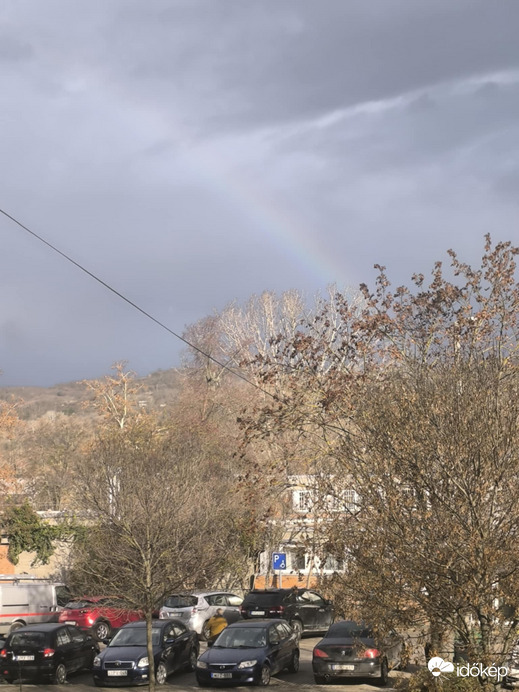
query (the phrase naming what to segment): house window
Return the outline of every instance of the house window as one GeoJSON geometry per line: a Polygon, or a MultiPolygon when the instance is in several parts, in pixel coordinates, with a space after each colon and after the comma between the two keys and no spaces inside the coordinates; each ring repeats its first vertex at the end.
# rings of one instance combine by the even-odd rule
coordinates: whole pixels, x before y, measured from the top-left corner
{"type": "Polygon", "coordinates": [[[312,492],[309,490],[296,490],[293,494],[293,505],[295,510],[301,512],[307,512],[311,509],[312,505],[312,492]]]}
{"type": "Polygon", "coordinates": [[[350,511],[356,511],[358,508],[358,497],[356,491],[353,489],[346,489],[343,494],[344,504],[346,508],[350,511]]]}
{"type": "Polygon", "coordinates": [[[329,556],[325,559],[324,564],[321,564],[321,568],[325,570],[334,571],[344,571],[344,559],[339,559],[333,556],[329,556]]]}
{"type": "Polygon", "coordinates": [[[292,569],[299,571],[304,571],[306,567],[306,555],[304,549],[300,549],[292,551],[291,556],[291,561],[292,569]]]}

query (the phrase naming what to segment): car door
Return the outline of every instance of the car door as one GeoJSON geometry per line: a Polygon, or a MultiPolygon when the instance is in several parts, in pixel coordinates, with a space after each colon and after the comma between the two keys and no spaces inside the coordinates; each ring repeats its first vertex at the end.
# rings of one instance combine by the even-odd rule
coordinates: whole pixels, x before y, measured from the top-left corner
{"type": "Polygon", "coordinates": [[[69,626],[64,626],[55,632],[55,640],[56,644],[55,648],[56,652],[56,661],[63,662],[68,672],[73,672],[78,670],[82,667],[81,658],[81,654],[78,649],[73,647],[72,638],[69,631],[69,626]]]}
{"type": "Polygon", "coordinates": [[[282,639],[275,623],[269,627],[267,635],[267,640],[269,647],[269,657],[271,664],[271,673],[274,674],[278,672],[284,668],[283,657],[283,650],[282,639]]]}
{"type": "Polygon", "coordinates": [[[76,667],[75,669],[90,668],[93,658],[92,652],[93,650],[93,641],[91,645],[87,645],[87,635],[76,627],[70,626],[66,626],[71,639],[71,644],[76,667]]]}
{"type": "Polygon", "coordinates": [[[324,631],[327,630],[333,619],[333,608],[330,602],[325,599],[319,594],[313,591],[309,593],[312,599],[312,603],[317,607],[315,621],[315,629],[324,631]]]}
{"type": "Polygon", "coordinates": [[[237,620],[241,619],[240,607],[244,599],[240,597],[233,594],[224,594],[225,603],[224,612],[224,616],[228,623],[236,622],[237,620]]]}
{"type": "Polygon", "coordinates": [[[188,657],[188,652],[189,638],[187,630],[183,624],[179,623],[170,623],[163,631],[163,640],[162,644],[163,650],[163,659],[167,667],[169,673],[177,670],[187,663],[188,657]]]}
{"type": "Polygon", "coordinates": [[[104,615],[111,625],[112,629],[117,629],[126,624],[136,619],[140,619],[139,617],[135,617],[130,605],[122,599],[118,598],[114,598],[109,600],[103,609],[104,615]]]}
{"type": "Polygon", "coordinates": [[[307,590],[297,594],[297,611],[302,621],[305,630],[313,630],[318,628],[317,622],[319,606],[312,592],[307,590]]]}
{"type": "Polygon", "coordinates": [[[275,625],[275,630],[279,633],[281,649],[280,654],[280,661],[281,669],[285,668],[291,663],[293,648],[291,636],[292,633],[290,628],[284,623],[280,622],[275,625]]]}

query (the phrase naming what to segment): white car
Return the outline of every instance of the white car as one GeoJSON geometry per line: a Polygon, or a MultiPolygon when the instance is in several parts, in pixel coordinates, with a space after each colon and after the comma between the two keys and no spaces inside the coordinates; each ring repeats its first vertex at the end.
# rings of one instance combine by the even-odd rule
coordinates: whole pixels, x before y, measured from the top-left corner
{"type": "Polygon", "coordinates": [[[159,618],[163,619],[172,618],[180,618],[188,628],[197,632],[200,638],[207,639],[206,625],[208,621],[220,607],[223,611],[223,615],[229,624],[241,619],[240,608],[243,598],[235,594],[222,591],[210,591],[208,592],[198,592],[179,594],[173,594],[167,598],[159,613],[159,618]]]}

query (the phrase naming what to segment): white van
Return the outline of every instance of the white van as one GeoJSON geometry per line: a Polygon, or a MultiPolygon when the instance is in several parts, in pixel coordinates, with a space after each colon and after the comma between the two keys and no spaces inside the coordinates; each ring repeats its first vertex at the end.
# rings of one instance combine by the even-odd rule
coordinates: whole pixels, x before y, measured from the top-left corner
{"type": "Polygon", "coordinates": [[[29,575],[0,575],[0,634],[7,634],[14,630],[27,624],[57,621],[62,608],[71,598],[71,594],[65,585],[29,575]]]}

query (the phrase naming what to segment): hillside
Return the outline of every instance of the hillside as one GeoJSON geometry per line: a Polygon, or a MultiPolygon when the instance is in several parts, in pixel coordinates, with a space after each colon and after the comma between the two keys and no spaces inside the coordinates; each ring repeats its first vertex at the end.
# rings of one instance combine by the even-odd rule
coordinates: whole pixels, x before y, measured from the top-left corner
{"type": "MultiPolygon", "coordinates": [[[[16,400],[21,401],[18,411],[21,420],[34,420],[50,412],[59,412],[68,415],[89,416],[84,404],[92,398],[92,394],[81,381],[61,384],[50,387],[0,387],[0,399],[5,401],[16,400]]],[[[173,401],[178,396],[180,376],[176,369],[157,371],[143,377],[136,378],[136,383],[142,387],[140,399],[145,406],[159,406],[173,401]]]]}

